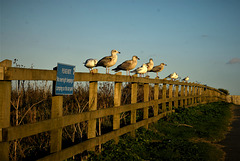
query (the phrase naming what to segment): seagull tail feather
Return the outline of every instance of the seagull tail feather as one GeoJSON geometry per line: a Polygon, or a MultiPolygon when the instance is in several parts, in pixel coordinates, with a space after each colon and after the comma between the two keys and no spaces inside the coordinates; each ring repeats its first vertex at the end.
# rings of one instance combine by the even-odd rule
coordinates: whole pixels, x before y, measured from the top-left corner
{"type": "Polygon", "coordinates": [[[120,71],[118,68],[113,68],[115,69],[113,69],[111,70],[117,72],[120,71]]]}

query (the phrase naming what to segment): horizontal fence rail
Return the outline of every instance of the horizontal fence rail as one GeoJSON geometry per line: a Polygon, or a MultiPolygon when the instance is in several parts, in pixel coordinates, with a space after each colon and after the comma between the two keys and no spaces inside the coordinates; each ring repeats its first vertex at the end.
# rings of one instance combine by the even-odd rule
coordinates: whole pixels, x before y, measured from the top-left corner
{"type": "Polygon", "coordinates": [[[135,134],[135,130],[141,127],[148,128],[148,124],[153,123],[175,111],[173,108],[193,106],[210,102],[222,101],[226,101],[226,95],[220,91],[214,88],[200,84],[175,81],[157,78],[153,79],[146,77],[128,76],[124,76],[119,73],[114,75],[108,74],[100,74],[95,72],[91,73],[84,73],[76,72],[74,80],[76,82],[89,82],[89,111],[81,113],[63,116],[63,96],[52,96],[51,118],[50,119],[29,124],[14,126],[10,126],[11,88],[11,81],[16,80],[39,80],[56,81],[57,74],[56,70],[46,70],[17,68],[11,67],[11,61],[6,60],[0,63],[0,149],[0,157],[4,160],[9,160],[9,142],[12,141],[45,132],[50,132],[50,155],[38,160],[63,160],[69,158],[86,150],[93,150],[95,147],[113,139],[118,143],[118,137],[129,132],[133,137],[135,134]],[[62,129],[67,126],[83,122],[88,121],[88,140],[62,150],[62,129]],[[103,109],[97,109],[97,100],[98,82],[102,82],[100,81],[113,82],[114,84],[114,106],[103,109]],[[103,135],[96,136],[96,120],[108,116],[113,116],[113,127],[112,131],[103,135]],[[121,97],[122,83],[129,82],[131,83],[131,104],[121,105],[121,97]],[[124,112],[131,112],[131,124],[120,128],[120,114],[124,112]],[[138,85],[143,86],[144,94],[144,102],[137,102],[137,91],[138,85]],[[143,109],[143,120],[136,122],[136,111],[139,109],[143,109]],[[149,100],[149,84],[153,84],[154,96],[154,100],[149,100]],[[149,107],[153,108],[154,113],[152,117],[149,117],[149,107]],[[159,90],[161,84],[162,86],[162,98],[159,100],[159,90]],[[162,108],[158,108],[160,104],[162,108]]]}

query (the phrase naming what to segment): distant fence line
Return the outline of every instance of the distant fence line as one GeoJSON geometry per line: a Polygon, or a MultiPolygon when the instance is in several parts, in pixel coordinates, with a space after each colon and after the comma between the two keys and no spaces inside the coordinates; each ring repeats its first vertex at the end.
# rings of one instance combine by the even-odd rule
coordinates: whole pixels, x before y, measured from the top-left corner
{"type": "Polygon", "coordinates": [[[232,103],[238,105],[240,105],[240,95],[229,95],[226,97],[226,101],[229,103],[232,103]]]}
{"type": "Polygon", "coordinates": [[[117,72],[115,75],[94,73],[84,73],[76,72],[74,82],[85,81],[89,82],[89,111],[77,114],[63,116],[63,96],[52,96],[51,119],[29,124],[21,125],[13,127],[10,124],[11,80],[39,80],[56,81],[56,76],[57,72],[54,70],[44,70],[19,68],[11,67],[12,62],[8,60],[5,60],[0,63],[0,158],[3,160],[9,160],[9,141],[11,141],[38,134],[43,132],[50,131],[50,155],[38,160],[64,160],[80,153],[86,150],[90,150],[99,145],[113,139],[118,143],[118,137],[124,134],[129,133],[134,136],[135,134],[135,130],[141,127],[148,128],[148,124],[155,122],[164,117],[168,114],[174,112],[173,108],[186,107],[222,100],[222,101],[226,101],[226,95],[222,92],[214,88],[199,84],[167,80],[155,78],[155,79],[132,76],[124,76],[117,72]],[[62,150],[62,131],[63,127],[78,123],[88,121],[88,130],[87,134],[88,140],[62,150]],[[114,82],[114,106],[104,109],[97,109],[97,98],[98,82],[101,81],[114,82]],[[96,122],[98,118],[106,117],[111,115],[113,116],[113,131],[100,136],[96,136],[96,122]],[[123,82],[131,82],[131,104],[121,105],[122,85],[123,82]],[[131,111],[131,124],[124,127],[120,127],[120,113],[131,111]],[[139,84],[143,85],[144,93],[144,101],[137,103],[137,89],[139,84]],[[154,84],[154,99],[149,101],[149,83],[154,84]],[[136,122],[136,111],[139,109],[143,109],[143,120],[136,122]],[[154,112],[154,116],[149,118],[149,108],[152,107],[154,112]],[[159,85],[162,85],[162,98],[159,99],[159,85]],[[158,108],[160,104],[162,108],[158,108]],[[168,102],[168,109],[166,106],[168,102]],[[168,92],[168,99],[167,96],[167,90],[168,92]]]}

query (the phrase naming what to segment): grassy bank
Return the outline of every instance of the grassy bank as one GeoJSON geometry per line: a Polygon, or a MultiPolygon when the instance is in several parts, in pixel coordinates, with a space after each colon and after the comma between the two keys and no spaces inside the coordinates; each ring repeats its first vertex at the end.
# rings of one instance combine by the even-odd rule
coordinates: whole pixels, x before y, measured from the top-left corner
{"type": "Polygon", "coordinates": [[[115,144],[112,140],[102,146],[103,150],[101,154],[91,153],[88,160],[175,160],[204,160],[211,161],[222,160],[223,156],[223,153],[215,143],[223,139],[228,127],[231,115],[230,109],[230,105],[225,103],[213,103],[185,109],[176,109],[176,112],[164,119],[160,120],[155,124],[150,126],[148,130],[142,128],[137,130],[135,139],[127,135],[122,136],[118,144],[115,144]]]}

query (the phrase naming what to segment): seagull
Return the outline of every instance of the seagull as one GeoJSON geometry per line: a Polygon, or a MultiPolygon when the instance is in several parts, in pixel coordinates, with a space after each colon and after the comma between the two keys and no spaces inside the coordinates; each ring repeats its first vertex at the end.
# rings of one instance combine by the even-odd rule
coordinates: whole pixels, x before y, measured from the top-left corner
{"type": "Polygon", "coordinates": [[[150,58],[148,63],[146,63],[147,67],[147,70],[149,73],[150,69],[151,71],[154,65],[153,59],[151,58],[150,58]]]}
{"type": "Polygon", "coordinates": [[[153,68],[154,64],[153,60],[154,59],[150,58],[148,63],[146,63],[147,67],[147,73],[153,68]]]}
{"type": "Polygon", "coordinates": [[[166,77],[167,78],[171,78],[172,80],[176,80],[178,78],[178,74],[175,72],[166,77]]]}
{"type": "Polygon", "coordinates": [[[83,63],[85,67],[87,67],[91,73],[92,70],[94,66],[95,67],[98,61],[95,59],[89,58],[91,59],[88,59],[84,62],[86,63],[83,63]]]}
{"type": "Polygon", "coordinates": [[[100,60],[98,62],[96,66],[101,66],[106,68],[106,74],[109,74],[109,67],[110,67],[116,64],[118,56],[117,57],[118,52],[120,55],[120,52],[116,50],[112,50],[111,52],[111,56],[108,56],[104,57],[100,60]]]}
{"type": "Polygon", "coordinates": [[[155,66],[148,72],[155,72],[157,77],[158,77],[158,72],[161,72],[164,68],[164,67],[168,65],[164,63],[159,64],[161,65],[155,66]]]}
{"type": "Polygon", "coordinates": [[[127,60],[122,63],[115,68],[111,70],[114,70],[112,71],[118,72],[120,70],[125,70],[126,72],[126,76],[127,74],[130,75],[130,72],[129,71],[135,68],[137,64],[137,60],[139,60],[141,59],[136,56],[134,56],[133,55],[132,60],[127,60]]]}
{"type": "Polygon", "coordinates": [[[183,81],[184,81],[188,82],[189,78],[189,76],[188,76],[184,78],[183,77],[183,81]]]}
{"type": "Polygon", "coordinates": [[[139,67],[133,71],[130,72],[132,73],[136,73],[140,75],[141,77],[143,73],[144,75],[147,71],[147,66],[148,65],[144,64],[140,67],[139,67]]]}
{"type": "Polygon", "coordinates": [[[173,80],[175,80],[179,78],[178,74],[176,73],[177,74],[173,76],[173,80]]]}

